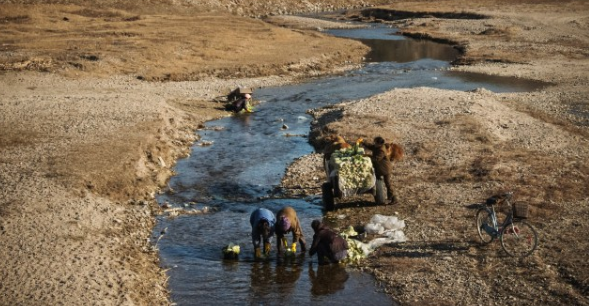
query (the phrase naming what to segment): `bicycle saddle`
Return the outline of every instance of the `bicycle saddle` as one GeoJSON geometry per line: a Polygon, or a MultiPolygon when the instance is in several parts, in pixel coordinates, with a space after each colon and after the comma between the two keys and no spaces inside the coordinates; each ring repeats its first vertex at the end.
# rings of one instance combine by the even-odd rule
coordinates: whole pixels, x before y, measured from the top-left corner
{"type": "Polygon", "coordinates": [[[487,201],[485,203],[488,205],[494,205],[502,201],[503,201],[504,197],[503,197],[499,195],[495,195],[487,199],[487,201]]]}

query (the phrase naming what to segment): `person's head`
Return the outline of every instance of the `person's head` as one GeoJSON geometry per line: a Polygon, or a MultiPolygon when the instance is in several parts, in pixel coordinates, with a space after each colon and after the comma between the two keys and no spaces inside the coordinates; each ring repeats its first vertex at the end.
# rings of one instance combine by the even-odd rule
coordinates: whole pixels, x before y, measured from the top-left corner
{"type": "Polygon", "coordinates": [[[285,233],[289,231],[291,227],[291,226],[290,222],[288,218],[284,216],[283,216],[277,221],[276,225],[276,229],[282,233],[285,233]]]}
{"type": "Polygon", "coordinates": [[[378,136],[374,138],[374,143],[378,145],[384,145],[385,143],[385,139],[380,136],[378,136]]]}
{"type": "Polygon", "coordinates": [[[247,99],[250,99],[251,97],[252,96],[248,93],[247,93],[243,96],[247,99]]]}
{"type": "Polygon", "coordinates": [[[270,236],[270,226],[268,221],[264,219],[262,221],[261,219],[257,225],[257,229],[260,234],[261,232],[262,237],[264,241],[268,241],[270,236]]]}
{"type": "Polygon", "coordinates": [[[312,221],[311,226],[314,231],[317,232],[320,227],[321,223],[321,221],[317,219],[316,219],[312,221]]]}

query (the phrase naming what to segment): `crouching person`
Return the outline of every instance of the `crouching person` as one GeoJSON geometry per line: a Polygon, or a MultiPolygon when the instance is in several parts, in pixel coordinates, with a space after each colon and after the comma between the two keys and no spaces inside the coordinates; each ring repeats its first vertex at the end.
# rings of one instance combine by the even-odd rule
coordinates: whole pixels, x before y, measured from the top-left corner
{"type": "Polygon", "coordinates": [[[250,223],[252,227],[252,234],[251,232],[253,247],[254,245],[254,254],[256,258],[262,258],[262,252],[261,247],[263,246],[264,253],[266,256],[270,254],[271,244],[270,238],[274,235],[275,229],[275,224],[276,220],[274,214],[270,210],[263,208],[259,208],[251,213],[250,218],[250,223]]]}
{"type": "Polygon", "coordinates": [[[316,253],[318,258],[319,265],[323,265],[331,263],[337,263],[347,257],[348,246],[347,241],[319,220],[313,220],[311,225],[314,231],[314,233],[312,245],[309,251],[309,255],[312,256],[316,253]]]}
{"type": "Polygon", "coordinates": [[[295,210],[292,207],[288,206],[278,211],[276,215],[276,225],[277,247],[277,251],[279,255],[283,255],[283,248],[289,248],[286,236],[288,233],[292,233],[292,243],[290,250],[294,253],[296,253],[296,246],[297,242],[300,243],[301,251],[303,254],[307,251],[305,238],[298,218],[295,210]]]}

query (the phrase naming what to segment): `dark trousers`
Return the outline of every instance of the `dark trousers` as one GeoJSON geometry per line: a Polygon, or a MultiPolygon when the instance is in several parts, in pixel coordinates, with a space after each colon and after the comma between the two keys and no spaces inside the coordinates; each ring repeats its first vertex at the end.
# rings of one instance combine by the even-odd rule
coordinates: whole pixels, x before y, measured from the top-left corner
{"type": "Polygon", "coordinates": [[[390,200],[392,200],[395,195],[393,187],[392,178],[392,174],[387,174],[389,175],[383,175],[384,182],[387,189],[387,198],[390,200]]]}
{"type": "Polygon", "coordinates": [[[347,256],[347,252],[348,251],[344,250],[335,254],[334,255],[328,245],[323,244],[319,244],[317,248],[317,252],[318,260],[319,265],[323,265],[331,263],[337,263],[341,260],[345,259],[347,256]]]}

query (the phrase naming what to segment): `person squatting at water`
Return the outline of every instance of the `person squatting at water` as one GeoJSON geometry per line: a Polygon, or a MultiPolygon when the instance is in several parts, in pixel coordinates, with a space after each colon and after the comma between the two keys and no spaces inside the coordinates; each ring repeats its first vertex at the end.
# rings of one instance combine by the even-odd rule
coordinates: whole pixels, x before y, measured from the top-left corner
{"type": "Polygon", "coordinates": [[[226,106],[226,110],[231,111],[238,113],[242,111],[248,112],[252,112],[252,93],[251,89],[245,88],[238,88],[229,94],[227,98],[229,102],[226,106]]]}
{"type": "Polygon", "coordinates": [[[264,253],[266,256],[270,253],[271,245],[270,239],[273,237],[275,230],[275,226],[276,220],[274,214],[270,210],[263,208],[258,208],[251,213],[250,218],[250,223],[252,227],[252,233],[251,233],[254,250],[254,254],[256,258],[260,258],[262,255],[261,248],[263,243],[264,253]]]}
{"type": "Polygon", "coordinates": [[[374,143],[368,143],[362,142],[362,146],[363,146],[373,152],[372,153],[371,158],[375,172],[377,178],[383,177],[385,185],[387,189],[387,198],[390,204],[395,204],[398,200],[393,188],[392,181],[392,170],[391,155],[389,151],[393,148],[385,144],[385,141],[382,137],[378,136],[374,138],[374,143]]]}
{"type": "Polygon", "coordinates": [[[311,226],[314,231],[313,241],[308,255],[313,256],[316,252],[318,259],[319,266],[331,263],[337,263],[347,257],[348,244],[346,240],[319,220],[312,220],[311,226]]]}
{"type": "Polygon", "coordinates": [[[238,113],[242,111],[243,110],[247,112],[251,112],[251,105],[250,107],[251,99],[251,95],[246,93],[243,97],[233,102],[233,112],[238,113]]]}
{"type": "Polygon", "coordinates": [[[301,252],[306,252],[306,244],[305,240],[300,223],[295,210],[291,207],[287,206],[277,212],[276,217],[276,224],[275,228],[277,239],[277,250],[279,255],[282,255],[282,247],[288,248],[288,242],[285,236],[287,233],[292,232],[292,241],[291,250],[296,253],[296,243],[299,242],[301,247],[301,252]]]}

